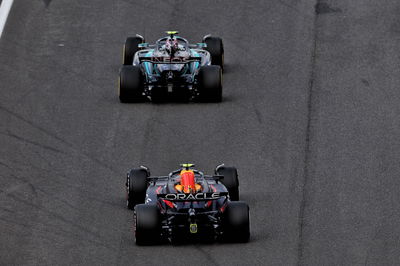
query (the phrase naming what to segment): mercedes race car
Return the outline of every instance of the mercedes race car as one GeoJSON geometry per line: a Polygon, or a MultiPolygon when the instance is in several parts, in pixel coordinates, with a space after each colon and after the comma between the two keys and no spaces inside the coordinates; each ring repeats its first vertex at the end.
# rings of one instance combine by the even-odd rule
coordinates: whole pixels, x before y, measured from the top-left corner
{"type": "Polygon", "coordinates": [[[168,36],[158,39],[155,44],[146,43],[143,37],[139,35],[127,38],[123,50],[123,65],[120,70],[119,83],[119,98],[121,102],[139,102],[147,100],[151,100],[154,102],[163,102],[169,99],[184,101],[193,100],[207,102],[220,102],[222,99],[222,73],[224,57],[224,52],[222,39],[208,35],[204,37],[202,43],[191,44],[185,39],[177,35],[178,31],[167,31],[168,36]]]}
{"type": "Polygon", "coordinates": [[[150,170],[143,166],[130,170],[127,175],[126,185],[127,197],[127,207],[134,210],[135,237],[137,245],[149,245],[167,241],[174,243],[193,241],[216,241],[247,242],[250,236],[249,215],[249,207],[245,202],[239,201],[238,177],[236,168],[222,165],[215,168],[215,175],[206,175],[200,171],[193,169],[194,164],[182,164],[180,169],[174,171],[165,176],[150,176],[150,170]]]}

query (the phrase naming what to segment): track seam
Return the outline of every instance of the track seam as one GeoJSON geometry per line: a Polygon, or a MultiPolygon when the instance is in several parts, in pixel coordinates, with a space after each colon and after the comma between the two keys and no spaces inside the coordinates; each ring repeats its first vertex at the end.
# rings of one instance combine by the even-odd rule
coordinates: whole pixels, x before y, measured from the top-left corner
{"type": "MultiPolygon", "coordinates": [[[[313,33],[313,44],[311,54],[311,61],[310,76],[308,84],[307,114],[307,121],[305,138],[304,157],[303,180],[303,185],[301,189],[302,193],[299,210],[298,219],[298,234],[297,257],[297,265],[303,265],[304,239],[303,241],[304,231],[304,216],[305,210],[307,206],[308,183],[309,171],[310,155],[311,151],[310,145],[311,127],[313,110],[314,94],[315,69],[316,61],[317,37],[317,23],[318,15],[314,10],[313,33]]],[[[321,0],[316,0],[315,3],[314,8],[319,4],[321,0]]]]}

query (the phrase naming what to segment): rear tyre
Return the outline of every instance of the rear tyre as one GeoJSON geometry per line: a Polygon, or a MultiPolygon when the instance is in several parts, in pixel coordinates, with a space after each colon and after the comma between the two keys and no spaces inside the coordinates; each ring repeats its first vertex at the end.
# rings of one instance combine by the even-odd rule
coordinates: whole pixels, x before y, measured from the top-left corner
{"type": "Polygon", "coordinates": [[[146,170],[141,168],[136,168],[138,169],[134,169],[130,170],[127,176],[126,186],[127,188],[127,208],[130,209],[134,209],[135,205],[140,204],[145,202],[146,192],[148,184],[147,179],[148,175],[146,170]]]}
{"type": "Polygon", "coordinates": [[[206,36],[203,40],[204,44],[205,42],[207,46],[205,49],[210,53],[211,57],[211,64],[214,65],[219,65],[223,71],[224,63],[224,51],[222,39],[218,37],[208,36],[206,36]]]}
{"type": "Polygon", "coordinates": [[[223,166],[224,165],[217,167],[215,171],[215,174],[225,176],[221,180],[221,181],[227,189],[229,194],[230,200],[233,201],[238,201],[239,199],[239,182],[238,177],[237,170],[235,167],[231,167],[223,166]]]}
{"type": "Polygon", "coordinates": [[[156,205],[138,204],[140,205],[136,205],[134,214],[135,226],[135,237],[137,245],[150,245],[155,244],[159,242],[160,234],[160,222],[159,211],[156,205]]]}
{"type": "Polygon", "coordinates": [[[119,96],[120,102],[124,103],[135,102],[139,102],[144,101],[145,97],[143,95],[144,90],[143,81],[143,76],[140,67],[136,66],[122,66],[120,71],[119,82],[119,96]]]}
{"type": "Polygon", "coordinates": [[[141,49],[137,46],[145,41],[144,40],[144,39],[140,37],[136,36],[134,37],[129,37],[127,38],[123,48],[123,65],[132,65],[134,56],[137,51],[141,49]]]}
{"type": "Polygon", "coordinates": [[[238,201],[236,202],[229,202],[225,211],[225,225],[224,240],[231,242],[238,242],[243,243],[249,241],[250,234],[249,211],[249,206],[244,202],[238,201]]]}
{"type": "Polygon", "coordinates": [[[198,87],[199,97],[200,101],[205,102],[221,102],[222,98],[222,72],[220,66],[211,65],[209,66],[202,66],[199,71],[198,76],[198,87]]]}

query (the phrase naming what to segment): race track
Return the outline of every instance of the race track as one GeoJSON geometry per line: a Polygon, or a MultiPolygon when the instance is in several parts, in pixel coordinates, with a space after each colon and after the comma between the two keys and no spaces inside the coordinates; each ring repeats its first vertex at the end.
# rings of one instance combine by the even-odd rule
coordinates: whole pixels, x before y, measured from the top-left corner
{"type": "Polygon", "coordinates": [[[165,0],[90,0],[86,1],[46,0],[25,1],[15,0],[0,42],[0,265],[400,265],[400,74],[400,2],[395,0],[264,0],[245,1],[233,0],[165,0]],[[149,166],[153,175],[161,175],[177,168],[181,162],[192,162],[209,173],[220,163],[239,167],[241,197],[251,208],[251,241],[246,244],[225,244],[137,247],[134,241],[132,212],[125,209],[124,188],[126,170],[141,164],[149,166]],[[207,33],[223,37],[225,49],[224,98],[220,104],[181,103],[151,104],[120,104],[117,95],[117,80],[123,42],[127,36],[141,33],[150,43],[163,35],[165,30],[177,30],[192,42],[198,42],[207,33]]]}

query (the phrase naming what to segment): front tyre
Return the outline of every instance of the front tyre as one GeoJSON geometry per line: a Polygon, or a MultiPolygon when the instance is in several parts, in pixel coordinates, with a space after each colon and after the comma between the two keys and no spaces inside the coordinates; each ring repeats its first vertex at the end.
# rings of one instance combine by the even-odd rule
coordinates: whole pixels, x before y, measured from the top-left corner
{"type": "Polygon", "coordinates": [[[239,199],[239,182],[238,178],[237,169],[234,167],[229,167],[222,165],[218,167],[217,167],[215,171],[216,175],[222,175],[223,177],[220,182],[224,184],[228,191],[229,195],[231,201],[238,201],[239,199]]]}
{"type": "Polygon", "coordinates": [[[142,37],[136,36],[134,37],[129,37],[127,38],[123,48],[123,65],[132,65],[133,63],[133,59],[136,52],[141,49],[138,46],[139,44],[144,43],[144,39],[142,37]]]}
{"type": "Polygon", "coordinates": [[[206,36],[203,40],[204,44],[205,42],[207,46],[205,49],[210,53],[211,57],[211,64],[220,66],[223,71],[224,65],[224,51],[222,39],[218,37],[208,36],[206,36]]]}
{"type": "Polygon", "coordinates": [[[249,241],[250,234],[249,211],[249,206],[244,202],[238,201],[236,202],[229,202],[225,211],[225,223],[224,240],[231,242],[237,242],[244,243],[249,241]]]}
{"type": "Polygon", "coordinates": [[[199,100],[203,102],[222,102],[222,71],[220,66],[212,65],[207,66],[202,66],[199,71],[198,76],[198,86],[199,100]]]}
{"type": "Polygon", "coordinates": [[[155,244],[159,242],[160,236],[160,231],[161,227],[160,222],[159,211],[156,205],[138,204],[140,205],[136,205],[134,214],[135,226],[135,237],[137,245],[150,245],[155,244]]]}
{"type": "Polygon", "coordinates": [[[144,90],[144,86],[143,75],[141,70],[139,66],[122,66],[120,71],[119,82],[118,87],[119,85],[119,96],[120,102],[124,103],[135,102],[140,102],[145,100],[145,97],[143,96],[144,90]]]}
{"type": "Polygon", "coordinates": [[[127,208],[130,209],[134,209],[135,205],[140,204],[145,202],[146,193],[148,184],[147,179],[148,175],[146,170],[141,168],[136,168],[138,169],[134,169],[130,170],[127,176],[126,186],[127,188],[127,208]]]}

